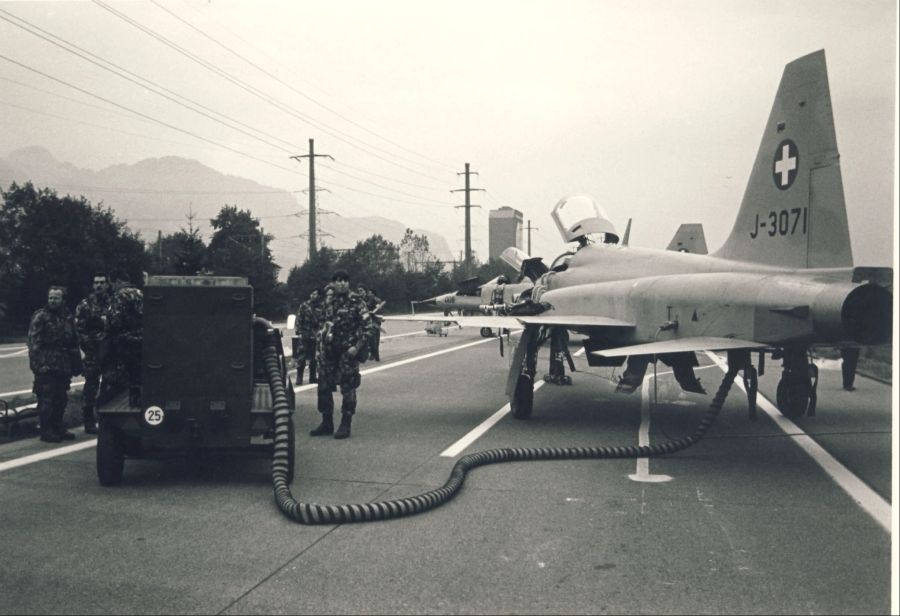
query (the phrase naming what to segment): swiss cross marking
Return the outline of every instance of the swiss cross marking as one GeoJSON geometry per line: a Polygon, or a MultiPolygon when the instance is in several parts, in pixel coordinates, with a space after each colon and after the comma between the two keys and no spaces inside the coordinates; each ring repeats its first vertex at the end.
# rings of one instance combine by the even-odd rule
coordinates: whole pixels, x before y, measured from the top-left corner
{"type": "Polygon", "coordinates": [[[790,140],[784,140],[777,147],[774,158],[773,173],[773,179],[777,188],[781,190],[787,190],[793,183],[796,177],[799,166],[799,151],[795,143],[790,140]]]}

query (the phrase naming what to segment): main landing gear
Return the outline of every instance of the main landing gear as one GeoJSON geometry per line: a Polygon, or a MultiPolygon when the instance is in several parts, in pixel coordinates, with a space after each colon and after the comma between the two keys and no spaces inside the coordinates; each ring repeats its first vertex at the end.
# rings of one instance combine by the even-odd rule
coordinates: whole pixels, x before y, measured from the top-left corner
{"type": "Polygon", "coordinates": [[[782,376],[778,384],[776,394],[777,407],[784,416],[794,419],[805,415],[814,416],[817,398],[818,367],[809,363],[808,356],[806,349],[786,349],[782,351],[783,367],[782,376]]]}

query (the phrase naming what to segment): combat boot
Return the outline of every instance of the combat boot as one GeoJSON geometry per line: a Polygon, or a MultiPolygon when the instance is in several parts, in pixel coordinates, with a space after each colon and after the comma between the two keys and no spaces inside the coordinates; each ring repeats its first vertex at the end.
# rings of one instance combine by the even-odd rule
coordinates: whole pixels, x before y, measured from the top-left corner
{"type": "Polygon", "coordinates": [[[342,418],[339,426],[337,430],[334,434],[334,439],[345,439],[350,437],[351,429],[351,424],[353,415],[348,413],[342,413],[342,418]]]}
{"type": "Polygon", "coordinates": [[[93,435],[98,434],[97,424],[95,419],[93,407],[87,406],[83,408],[84,430],[86,434],[91,434],[93,435]]]}
{"type": "Polygon", "coordinates": [[[309,432],[310,436],[319,436],[332,435],[334,432],[333,417],[333,413],[329,412],[327,413],[322,413],[322,420],[319,426],[309,432]]]}

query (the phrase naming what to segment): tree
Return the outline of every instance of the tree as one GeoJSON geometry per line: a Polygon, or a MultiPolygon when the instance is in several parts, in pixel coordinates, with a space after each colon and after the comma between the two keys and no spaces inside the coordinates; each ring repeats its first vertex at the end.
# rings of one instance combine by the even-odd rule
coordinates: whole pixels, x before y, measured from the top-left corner
{"type": "Polygon", "coordinates": [[[138,236],[130,231],[115,216],[112,210],[101,205],[93,206],[82,197],[58,197],[55,191],[47,188],[38,190],[30,183],[20,186],[13,182],[8,191],[2,192],[3,203],[0,209],[0,302],[6,305],[7,329],[21,332],[26,328],[32,312],[44,304],[48,287],[52,284],[67,287],[66,301],[70,308],[91,291],[92,275],[96,272],[122,268],[138,281],[146,263],[143,245],[138,236]]]}
{"type": "Polygon", "coordinates": [[[158,274],[194,275],[207,268],[207,248],[198,229],[194,229],[191,223],[188,230],[182,229],[175,233],[158,239],[149,246],[147,250],[150,263],[149,273],[158,274]]]}
{"type": "Polygon", "coordinates": [[[436,260],[434,256],[430,253],[429,241],[426,235],[416,235],[411,228],[407,228],[400,245],[400,250],[401,260],[406,271],[420,271],[428,263],[436,260]]]}
{"type": "Polygon", "coordinates": [[[325,246],[317,250],[313,259],[306,261],[303,265],[292,267],[287,278],[287,295],[291,309],[295,312],[300,303],[307,300],[312,290],[324,287],[330,280],[331,275],[337,267],[338,253],[332,249],[325,246]]]}
{"type": "Polygon", "coordinates": [[[236,206],[225,205],[216,217],[210,221],[214,231],[208,249],[208,264],[214,274],[222,276],[246,276],[254,290],[254,303],[257,314],[269,318],[281,317],[285,313],[287,300],[285,290],[277,281],[277,275],[280,268],[274,261],[268,245],[273,236],[265,234],[260,227],[258,219],[253,218],[250,211],[240,210],[236,206]]]}

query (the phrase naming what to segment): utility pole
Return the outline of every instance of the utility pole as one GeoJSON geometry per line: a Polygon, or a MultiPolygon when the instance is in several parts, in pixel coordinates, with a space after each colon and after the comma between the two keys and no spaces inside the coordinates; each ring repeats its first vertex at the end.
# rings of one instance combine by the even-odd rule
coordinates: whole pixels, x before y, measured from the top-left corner
{"type": "Polygon", "coordinates": [[[457,175],[465,175],[465,188],[452,190],[451,189],[450,193],[464,191],[465,193],[465,204],[461,206],[456,206],[457,209],[461,207],[465,208],[465,248],[464,267],[467,277],[471,274],[472,259],[471,248],[471,221],[470,210],[473,206],[479,208],[482,206],[471,204],[470,195],[470,191],[475,190],[484,191],[484,189],[474,189],[470,188],[470,168],[469,163],[465,163],[465,171],[461,173],[457,173],[457,175]]]}
{"type": "Polygon", "coordinates": [[[316,255],[316,195],[314,161],[316,156],[331,158],[333,160],[335,159],[329,155],[317,154],[314,153],[314,140],[309,138],[309,155],[303,155],[291,156],[290,158],[297,160],[304,158],[309,158],[309,247],[308,260],[313,261],[316,255]]]}
{"type": "Polygon", "coordinates": [[[527,251],[529,256],[531,256],[531,230],[539,230],[539,228],[531,226],[531,222],[529,218],[528,223],[526,228],[527,232],[527,251]]]}

